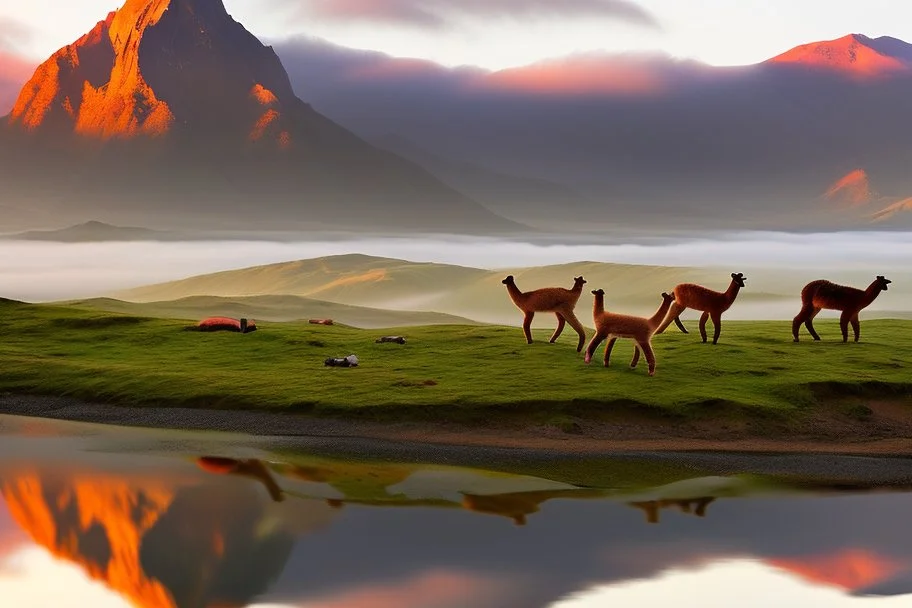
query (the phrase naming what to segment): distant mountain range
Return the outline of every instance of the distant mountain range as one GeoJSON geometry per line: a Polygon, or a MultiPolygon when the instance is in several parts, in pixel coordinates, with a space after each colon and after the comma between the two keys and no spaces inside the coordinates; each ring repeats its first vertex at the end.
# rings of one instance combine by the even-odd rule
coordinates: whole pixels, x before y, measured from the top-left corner
{"type": "MultiPolygon", "coordinates": [[[[853,35],[803,46],[756,65],[719,68],[657,56],[582,55],[499,72],[469,68],[449,69],[435,64],[343,48],[311,38],[278,43],[277,51],[288,67],[292,82],[320,110],[375,142],[391,133],[428,153],[515,176],[534,178],[569,187],[581,196],[554,206],[551,217],[583,227],[604,224],[656,225],[701,228],[910,228],[912,221],[908,199],[912,194],[912,124],[905,118],[912,93],[912,46],[895,38],[853,35]],[[860,172],[879,195],[847,208],[827,194],[842,179],[860,172]]],[[[520,216],[511,209],[502,209],[509,218],[520,216]]],[[[440,176],[446,172],[425,164],[440,176]]],[[[485,202],[483,191],[472,194],[485,202]]]]}
{"type": "Polygon", "coordinates": [[[912,228],[912,124],[906,118],[912,93],[912,46],[895,38],[854,35],[798,47],[757,65],[724,69],[652,55],[582,55],[494,72],[473,68],[448,69],[436,64],[337,47],[314,39],[290,40],[268,48],[227,14],[221,0],[128,0],[84,36],[56,53],[37,69],[0,125],[0,200],[4,232],[76,224],[90,219],[162,230],[345,230],[387,232],[515,233],[534,229],[601,231],[607,228],[784,229],[912,228]]]}

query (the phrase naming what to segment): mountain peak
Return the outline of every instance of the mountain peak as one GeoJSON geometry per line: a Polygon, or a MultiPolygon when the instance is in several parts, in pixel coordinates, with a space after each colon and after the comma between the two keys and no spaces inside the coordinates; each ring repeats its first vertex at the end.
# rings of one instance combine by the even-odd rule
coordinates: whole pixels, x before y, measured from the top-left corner
{"type": "Polygon", "coordinates": [[[905,71],[912,69],[912,46],[898,39],[887,37],[873,38],[860,34],[849,34],[837,39],[801,45],[771,59],[767,63],[773,64],[800,65],[818,69],[824,69],[862,77],[868,77],[905,71]]]}
{"type": "Polygon", "coordinates": [[[175,129],[218,132],[236,125],[244,129],[236,134],[256,142],[268,137],[283,149],[291,143],[291,134],[279,127],[282,103],[297,103],[286,73],[277,56],[229,16],[221,0],[130,0],[76,42],[65,47],[40,66],[21,93],[10,117],[11,124],[29,131],[49,131],[56,135],[68,132],[100,140],[166,136],[175,129]]]}

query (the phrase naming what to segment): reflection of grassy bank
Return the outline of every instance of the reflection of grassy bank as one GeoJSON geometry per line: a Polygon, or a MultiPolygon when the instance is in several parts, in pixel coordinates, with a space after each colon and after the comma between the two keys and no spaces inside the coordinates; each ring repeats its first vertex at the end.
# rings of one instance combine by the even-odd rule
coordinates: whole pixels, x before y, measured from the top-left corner
{"type": "Polygon", "coordinates": [[[623,340],[614,350],[614,367],[586,366],[574,349],[572,331],[553,346],[546,343],[549,331],[537,332],[538,343],[526,346],[518,328],[445,326],[373,331],[294,324],[264,324],[255,334],[205,334],[183,330],[187,323],[4,302],[0,306],[8,329],[0,346],[3,367],[0,390],[12,393],[68,396],[103,403],[234,409],[244,408],[338,416],[359,416],[380,420],[413,420],[556,425],[573,433],[579,420],[611,421],[634,415],[655,420],[749,421],[758,432],[773,433],[813,413],[836,416],[848,424],[865,424],[855,402],[841,410],[826,407],[833,399],[885,397],[908,399],[912,388],[907,369],[912,360],[912,323],[903,321],[862,321],[863,343],[842,345],[835,322],[818,323],[825,342],[792,344],[787,322],[726,322],[719,346],[699,344],[699,336],[670,333],[655,338],[659,376],[649,379],[643,370],[627,369],[633,346],[623,340]],[[362,365],[356,369],[323,368],[324,358],[357,353],[362,365]],[[373,343],[379,334],[400,333],[408,337],[408,345],[373,343]]]}

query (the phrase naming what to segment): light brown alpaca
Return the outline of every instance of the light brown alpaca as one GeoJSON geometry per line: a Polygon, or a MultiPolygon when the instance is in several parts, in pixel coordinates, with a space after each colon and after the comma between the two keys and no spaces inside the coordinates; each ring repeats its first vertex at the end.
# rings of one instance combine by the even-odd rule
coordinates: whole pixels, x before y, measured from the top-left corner
{"type": "Polygon", "coordinates": [[[572,289],[556,288],[544,288],[524,293],[516,287],[514,278],[511,274],[501,282],[507,286],[508,293],[512,301],[524,314],[523,330],[528,344],[532,344],[531,323],[536,312],[553,312],[557,317],[558,325],[550,339],[550,343],[554,343],[562,333],[565,323],[569,323],[579,336],[577,352],[581,351],[585,342],[586,334],[583,326],[575,315],[574,310],[582,291],[582,287],[586,282],[582,276],[574,278],[574,285],[572,289]]]}
{"type": "Polygon", "coordinates": [[[650,377],[655,375],[656,362],[651,340],[655,330],[665,317],[674,298],[666,293],[662,293],[663,302],[657,311],[651,318],[646,318],[612,313],[604,311],[604,290],[599,289],[592,292],[594,296],[593,315],[596,331],[586,350],[585,363],[590,363],[595,350],[603,340],[608,339],[604,356],[604,366],[609,366],[611,352],[618,338],[630,338],[635,340],[637,344],[634,349],[634,355],[630,365],[632,369],[636,367],[642,350],[647,360],[650,377]]]}
{"type": "Polygon", "coordinates": [[[891,281],[882,276],[878,276],[864,291],[856,288],[835,284],[826,280],[816,280],[809,283],[801,291],[802,309],[794,319],[792,330],[794,342],[798,342],[800,325],[804,324],[815,341],[821,340],[813,326],[813,320],[822,309],[837,310],[842,311],[840,325],[844,343],[848,341],[848,326],[851,322],[854,334],[854,341],[858,342],[860,338],[859,312],[868,306],[877,298],[881,291],[886,291],[891,281]]]}
{"type": "Polygon", "coordinates": [[[715,291],[699,285],[687,283],[676,286],[673,291],[675,301],[662,324],[655,333],[660,335],[673,321],[684,334],[689,333],[680,320],[680,316],[688,307],[703,312],[699,324],[702,341],[707,343],[706,323],[711,317],[714,327],[713,345],[717,344],[721,330],[721,315],[731,307],[741,288],[745,287],[746,277],[741,273],[731,273],[731,284],[724,293],[715,291]]]}

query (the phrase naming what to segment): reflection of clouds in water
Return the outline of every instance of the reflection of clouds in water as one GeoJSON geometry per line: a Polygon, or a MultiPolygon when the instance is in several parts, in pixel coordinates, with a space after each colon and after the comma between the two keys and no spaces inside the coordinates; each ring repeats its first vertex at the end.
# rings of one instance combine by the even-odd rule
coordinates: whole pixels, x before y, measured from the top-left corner
{"type": "Polygon", "coordinates": [[[680,608],[767,608],[775,604],[786,608],[804,608],[808,606],[825,606],[829,608],[866,608],[875,606],[889,608],[909,605],[910,596],[890,598],[864,598],[849,596],[839,589],[811,584],[794,575],[757,561],[746,559],[713,564],[697,570],[671,570],[649,581],[637,581],[595,588],[574,595],[551,605],[551,608],[593,608],[605,606],[656,606],[673,605],[680,608]]]}
{"type": "Polygon", "coordinates": [[[131,608],[130,602],[101,583],[90,580],[79,567],[54,558],[50,553],[40,548],[30,547],[19,550],[0,563],[0,597],[4,606],[36,608],[55,608],[63,606],[81,606],[96,608],[131,608]]]}
{"type": "Polygon", "coordinates": [[[403,580],[369,584],[343,591],[320,598],[311,599],[304,605],[308,608],[460,608],[477,605],[510,605],[512,581],[506,578],[440,569],[422,572],[403,580]]]}
{"type": "Polygon", "coordinates": [[[804,235],[777,233],[736,233],[672,240],[649,239],[595,242],[577,237],[564,239],[550,238],[533,243],[463,237],[437,238],[382,238],[284,243],[257,241],[149,242],[65,244],[61,243],[0,241],[0,279],[4,286],[4,297],[35,301],[92,296],[111,291],[218,271],[293,260],[351,253],[488,268],[535,266],[584,261],[663,265],[777,267],[876,271],[881,274],[908,268],[912,257],[912,233],[860,233],[804,235]]]}

